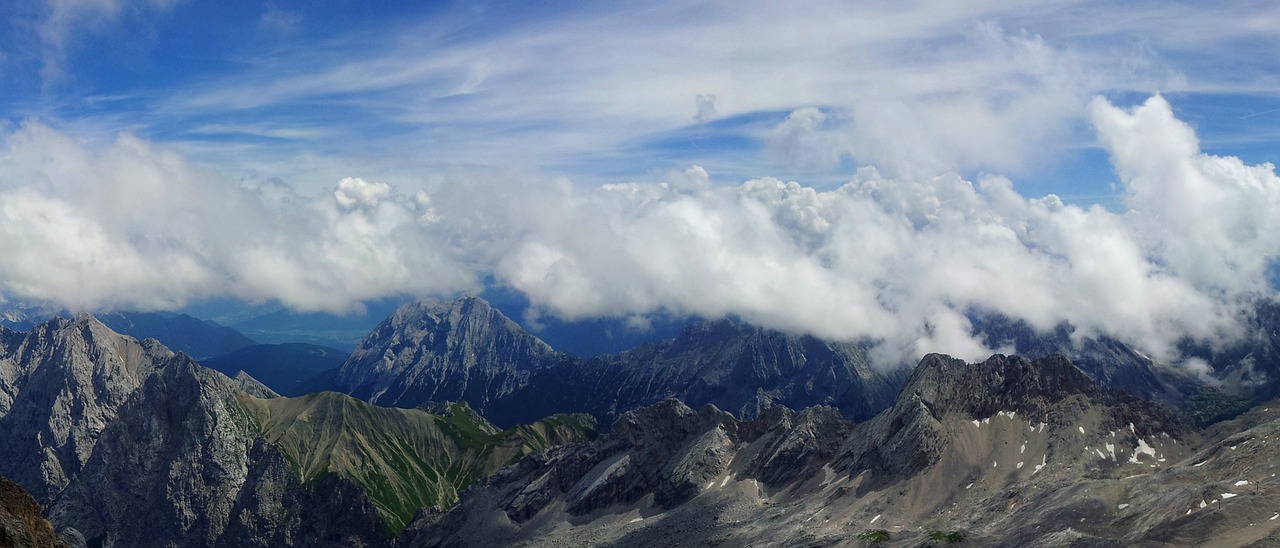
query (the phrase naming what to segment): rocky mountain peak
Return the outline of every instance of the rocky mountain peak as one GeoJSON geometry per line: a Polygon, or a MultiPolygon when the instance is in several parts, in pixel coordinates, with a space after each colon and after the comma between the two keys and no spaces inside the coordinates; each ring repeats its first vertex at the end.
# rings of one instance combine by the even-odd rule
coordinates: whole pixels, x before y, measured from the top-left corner
{"type": "Polygon", "coordinates": [[[923,358],[910,377],[899,398],[916,397],[937,414],[944,412],[961,412],[977,418],[988,417],[999,411],[1042,411],[1047,404],[1061,400],[1073,395],[1096,396],[1102,389],[1082,371],[1061,355],[1054,355],[1032,361],[1019,356],[994,355],[982,362],[972,364],[940,354],[931,354],[923,358]]]}
{"type": "Polygon", "coordinates": [[[358,347],[339,370],[337,384],[352,395],[380,405],[415,407],[427,401],[469,401],[479,412],[488,414],[491,401],[510,393],[527,382],[530,372],[559,357],[558,353],[478,297],[465,297],[449,302],[421,300],[403,305],[377,327],[358,347]]]}
{"type": "Polygon", "coordinates": [[[173,353],[153,341],[144,344],[114,332],[91,315],[79,314],[72,319],[54,318],[12,338],[0,359],[0,428],[9,434],[0,441],[0,453],[10,457],[0,465],[0,472],[27,487],[38,500],[46,502],[85,464],[102,429],[114,419],[120,407],[162,361],[172,357],[173,353]],[[41,462],[40,467],[15,468],[20,462],[41,462]]]}
{"type": "Polygon", "coordinates": [[[475,297],[463,297],[452,301],[418,300],[403,305],[379,325],[360,345],[356,353],[382,347],[388,342],[428,344],[432,350],[454,350],[467,345],[484,344],[487,339],[497,339],[501,342],[513,342],[517,340],[538,350],[551,351],[550,346],[524,331],[520,326],[495,309],[482,299],[475,297]]]}

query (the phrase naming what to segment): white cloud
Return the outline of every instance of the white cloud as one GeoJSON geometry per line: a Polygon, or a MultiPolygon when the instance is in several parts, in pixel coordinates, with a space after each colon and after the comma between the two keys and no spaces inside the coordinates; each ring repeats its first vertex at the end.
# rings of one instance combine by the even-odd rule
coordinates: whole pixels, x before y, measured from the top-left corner
{"type": "Polygon", "coordinates": [[[339,181],[338,187],[334,192],[334,197],[339,207],[345,210],[353,209],[359,207],[373,207],[377,205],[379,200],[387,197],[390,193],[390,186],[384,183],[370,183],[358,178],[347,177],[339,181]]]}
{"type": "Polygon", "coordinates": [[[1275,211],[1280,210],[1280,181],[1272,167],[1201,153],[1193,131],[1158,96],[1131,110],[1095,99],[1088,112],[1124,186],[1126,212],[1065,204],[1055,196],[1025,198],[1003,177],[890,176],[863,167],[845,186],[825,191],[768,177],[720,186],[699,166],[671,175],[662,182],[632,182],[584,188],[564,180],[536,181],[507,174],[435,178],[412,190],[350,176],[317,196],[300,195],[278,185],[241,189],[161,146],[124,134],[108,145],[92,146],[31,122],[6,134],[0,168],[0,291],[15,301],[54,300],[73,307],[167,308],[207,295],[278,300],[302,310],[350,310],[363,300],[405,293],[447,296],[473,287],[486,275],[525,293],[540,312],[567,318],[610,316],[638,320],[658,312],[716,317],[735,315],[760,325],[838,339],[873,338],[880,363],[895,364],[935,350],[975,359],[990,351],[969,336],[967,310],[995,310],[1045,329],[1069,321],[1082,334],[1108,333],[1161,359],[1174,360],[1180,336],[1216,341],[1235,335],[1252,299],[1276,297],[1266,278],[1268,263],[1280,257],[1275,211]]]}
{"type": "Polygon", "coordinates": [[[19,303],[50,301],[72,308],[174,308],[196,298],[227,295],[252,300],[276,299],[299,310],[347,311],[360,307],[360,301],[403,293],[449,293],[476,287],[472,272],[459,264],[452,250],[432,234],[419,230],[420,205],[409,197],[394,196],[387,184],[344,178],[330,196],[305,197],[283,187],[241,188],[161,147],[127,134],[104,146],[87,145],[46,126],[30,122],[6,134],[0,154],[0,256],[0,291],[19,303]]]}
{"type": "Polygon", "coordinates": [[[1176,343],[1183,335],[1217,343],[1235,335],[1253,297],[1275,297],[1266,280],[1266,265],[1280,255],[1275,233],[1280,187],[1272,166],[1244,166],[1239,160],[1201,154],[1191,129],[1174,118],[1168,104],[1158,96],[1130,113],[1098,98],[1090,109],[1102,141],[1116,161],[1132,209],[1125,213],[1066,205],[1054,196],[1031,200],[1016,193],[1008,179],[988,176],[974,185],[955,176],[891,180],[868,168],[843,187],[827,192],[770,179],[751,180],[737,187],[705,187],[696,192],[680,192],[667,185],[618,185],[592,190],[563,190],[555,199],[536,203],[537,218],[496,261],[498,278],[527,293],[534,304],[569,317],[667,312],[715,317],[731,314],[772,327],[844,339],[866,337],[881,341],[877,354],[888,363],[939,350],[975,359],[990,351],[971,339],[964,313],[972,308],[998,311],[1045,329],[1070,321],[1081,335],[1109,333],[1165,360],[1177,359],[1176,343]]]}

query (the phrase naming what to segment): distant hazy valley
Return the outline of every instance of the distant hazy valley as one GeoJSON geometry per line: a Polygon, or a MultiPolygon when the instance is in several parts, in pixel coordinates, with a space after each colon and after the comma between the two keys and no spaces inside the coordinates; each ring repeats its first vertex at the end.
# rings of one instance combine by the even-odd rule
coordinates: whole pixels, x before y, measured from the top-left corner
{"type": "Polygon", "coordinates": [[[1210,377],[1160,363],[1114,339],[1074,337],[1068,326],[1046,334],[998,316],[974,316],[975,336],[1013,353],[970,364],[935,353],[898,369],[872,365],[872,342],[835,342],[769,330],[732,320],[692,321],[669,338],[584,357],[558,350],[479,297],[446,302],[414,301],[395,308],[350,350],[300,341],[263,344],[235,329],[187,315],[114,313],[39,320],[0,329],[0,473],[15,485],[0,484],[0,531],[16,545],[46,545],[49,538],[70,546],[171,546],[804,545],[934,545],[960,540],[978,545],[1241,545],[1280,542],[1280,484],[1275,480],[1280,406],[1280,316],[1274,303],[1259,303],[1248,338],[1224,348],[1185,348],[1210,368],[1210,377]]]}

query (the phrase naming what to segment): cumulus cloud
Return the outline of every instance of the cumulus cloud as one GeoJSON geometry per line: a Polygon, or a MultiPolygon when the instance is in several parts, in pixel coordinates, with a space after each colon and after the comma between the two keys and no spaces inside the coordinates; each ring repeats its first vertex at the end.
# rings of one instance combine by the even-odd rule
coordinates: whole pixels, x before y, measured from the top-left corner
{"type": "Polygon", "coordinates": [[[246,189],[167,150],[127,134],[104,146],[89,145],[41,124],[28,122],[5,135],[0,153],[0,256],[0,292],[16,303],[53,303],[77,309],[129,308],[170,309],[203,297],[232,296],[257,301],[273,299],[300,310],[348,311],[359,307],[363,300],[404,293],[458,292],[476,286],[470,270],[460,266],[450,248],[419,227],[423,206],[413,198],[394,196],[387,184],[344,178],[330,196],[307,197],[278,186],[246,189]]]}
{"type": "Polygon", "coordinates": [[[349,210],[359,207],[375,207],[380,199],[387,197],[390,193],[390,186],[384,183],[369,183],[360,178],[349,177],[340,180],[337,188],[334,192],[335,199],[339,207],[345,210],[349,210]]]}
{"type": "MultiPolygon", "coordinates": [[[[363,300],[399,294],[450,296],[488,277],[526,294],[538,313],[573,319],[610,316],[640,323],[652,314],[740,317],[759,325],[835,339],[875,341],[877,362],[893,366],[937,350],[975,360],[992,351],[970,336],[969,312],[996,311],[1046,330],[1068,321],[1080,336],[1106,333],[1165,361],[1177,358],[1176,344],[1183,336],[1213,343],[1236,336],[1254,298],[1276,298],[1267,274],[1279,255],[1280,182],[1273,167],[1201,153],[1193,130],[1177,118],[1159,95],[1132,109],[1095,98],[1087,110],[1100,142],[1110,155],[1123,188],[1125,212],[1066,204],[1055,196],[1023,197],[1008,178],[987,175],[972,182],[956,175],[910,177],[862,167],[846,184],[828,191],[768,177],[720,186],[698,166],[655,182],[629,182],[586,188],[561,179],[512,185],[505,175],[440,181],[411,189],[354,177],[341,179],[328,192],[310,197],[283,188],[240,188],[163,148],[125,134],[106,146],[90,146],[40,124],[28,123],[6,135],[0,173],[0,291],[11,298],[55,301],[75,307],[167,308],[209,295],[278,300],[302,310],[349,310],[363,300]]],[[[816,112],[797,114],[799,128],[822,121],[816,112]]]]}
{"type": "Polygon", "coordinates": [[[1280,185],[1272,165],[1247,166],[1237,159],[1201,154],[1192,130],[1174,117],[1167,102],[1158,96],[1130,111],[1096,98],[1089,111],[1125,185],[1126,213],[1064,204],[1058,197],[1028,198],[1017,193],[1008,179],[988,176],[974,183],[954,175],[926,178],[889,178],[867,167],[846,185],[828,192],[774,179],[752,180],[735,187],[703,187],[692,192],[664,184],[613,185],[591,190],[562,189],[562,194],[536,205],[537,217],[521,223],[527,230],[494,265],[498,278],[529,295],[533,303],[570,318],[664,312],[712,317],[736,315],[762,325],[840,339],[867,338],[877,341],[881,363],[897,363],[939,350],[975,359],[992,351],[971,338],[966,312],[976,309],[1000,312],[1045,330],[1067,321],[1082,335],[1109,333],[1165,360],[1177,359],[1176,343],[1183,337],[1219,342],[1236,335],[1253,299],[1275,297],[1267,279],[1267,265],[1280,254],[1275,234],[1280,185]]]}
{"type": "Polygon", "coordinates": [[[772,130],[766,142],[767,149],[776,157],[787,163],[804,166],[829,168],[839,164],[841,155],[847,152],[847,145],[841,142],[840,135],[827,127],[828,115],[820,109],[812,107],[805,107],[792,111],[786,119],[772,130]]]}

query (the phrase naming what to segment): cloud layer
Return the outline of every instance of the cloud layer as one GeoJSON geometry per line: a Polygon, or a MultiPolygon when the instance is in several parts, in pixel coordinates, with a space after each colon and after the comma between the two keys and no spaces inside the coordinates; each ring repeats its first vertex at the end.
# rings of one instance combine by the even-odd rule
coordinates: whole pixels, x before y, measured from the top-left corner
{"type": "MultiPolygon", "coordinates": [[[[826,191],[766,177],[731,186],[713,184],[707,171],[697,166],[659,181],[582,187],[566,181],[513,183],[500,176],[448,179],[408,189],[356,177],[343,178],[325,193],[307,197],[280,185],[239,186],[167,149],[126,134],[107,144],[89,144],[32,121],[6,133],[0,159],[0,291],[13,303],[50,301],[74,308],[175,308],[193,299],[220,296],[279,301],[300,310],[350,311],[364,300],[397,294],[446,295],[477,288],[485,276],[523,292],[540,311],[568,318],[662,314],[741,317],[764,326],[840,339],[868,338],[877,341],[881,363],[898,363],[935,350],[976,359],[991,351],[970,338],[966,311],[996,310],[1044,329],[1068,321],[1084,334],[1106,332],[1163,359],[1177,359],[1174,343],[1183,335],[1210,341],[1235,335],[1252,299],[1276,297],[1266,273],[1280,254],[1280,182],[1272,165],[1249,166],[1237,159],[1203,154],[1191,127],[1175,118],[1168,101],[1158,95],[1129,110],[1097,97],[1087,113],[1121,180],[1126,212],[1065,204],[1055,196],[1025,197],[1007,179],[991,175],[971,182],[954,175],[889,177],[872,168],[861,168],[848,184],[826,191]]],[[[822,125],[811,113],[793,116],[797,131],[822,125]]]]}
{"type": "Polygon", "coordinates": [[[29,122],[5,135],[0,161],[0,257],[0,294],[17,304],[50,302],[76,309],[127,308],[157,309],[176,308],[194,299],[225,295],[252,300],[276,299],[296,309],[342,312],[356,309],[363,300],[401,293],[446,293],[474,287],[473,271],[462,267],[438,233],[423,229],[421,205],[412,199],[393,200],[388,186],[355,178],[342,179],[331,194],[306,199],[283,187],[244,188],[167,150],[127,134],[104,146],[87,145],[44,125],[29,122]]]}

